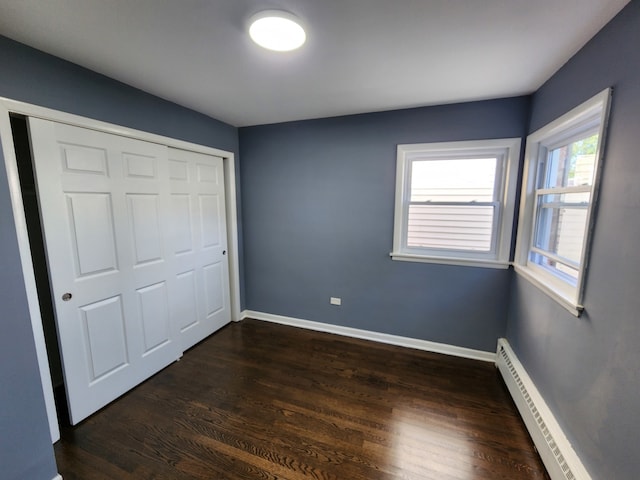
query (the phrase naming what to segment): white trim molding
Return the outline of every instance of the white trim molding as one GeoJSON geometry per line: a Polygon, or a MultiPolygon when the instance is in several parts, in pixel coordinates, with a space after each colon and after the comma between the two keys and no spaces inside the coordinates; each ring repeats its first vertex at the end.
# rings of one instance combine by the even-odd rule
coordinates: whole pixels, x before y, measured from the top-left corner
{"type": "Polygon", "coordinates": [[[59,474],[55,476],[52,480],[63,480],[63,477],[59,474]]]}
{"type": "Polygon", "coordinates": [[[311,330],[335,334],[343,336],[367,340],[419,350],[488,362],[495,362],[496,358],[494,353],[418,339],[341,326],[267,313],[248,310],[244,310],[241,317],[243,320],[247,318],[265,321],[311,330]]]}
{"type": "Polygon", "coordinates": [[[496,365],[504,380],[536,447],[543,462],[552,480],[592,480],[590,476],[542,396],[505,338],[500,338],[498,342],[496,365]]]}
{"type": "Polygon", "coordinates": [[[435,257],[426,257],[422,255],[399,253],[395,253],[391,252],[390,256],[393,260],[400,261],[438,264],[466,266],[501,269],[507,269],[511,266],[510,262],[504,262],[488,260],[470,260],[451,257],[443,257],[439,258],[435,257]]]}

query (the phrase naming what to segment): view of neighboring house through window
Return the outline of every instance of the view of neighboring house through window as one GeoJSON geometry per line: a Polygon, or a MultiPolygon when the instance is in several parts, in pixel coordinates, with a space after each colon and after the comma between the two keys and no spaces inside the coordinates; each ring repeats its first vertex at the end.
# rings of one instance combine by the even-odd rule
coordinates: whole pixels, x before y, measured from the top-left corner
{"type": "Polygon", "coordinates": [[[519,227],[515,263],[516,270],[562,304],[577,316],[582,309],[583,286],[588,257],[591,230],[599,176],[599,168],[610,98],[610,90],[606,90],[529,136],[525,160],[519,227]]]}
{"type": "Polygon", "coordinates": [[[398,145],[395,231],[392,258],[396,260],[433,262],[507,268],[513,216],[513,192],[520,146],[520,139],[502,139],[464,142],[398,145]]]}
{"type": "Polygon", "coordinates": [[[584,241],[586,237],[588,214],[594,177],[595,158],[599,134],[586,133],[589,136],[552,149],[541,163],[539,184],[536,190],[536,204],[537,208],[534,245],[531,250],[531,260],[552,270],[563,277],[569,282],[575,285],[578,278],[584,241]]]}
{"type": "Polygon", "coordinates": [[[498,214],[499,202],[494,200],[495,193],[496,175],[501,173],[498,167],[498,159],[494,157],[484,158],[465,158],[442,160],[415,160],[411,162],[411,190],[408,215],[407,246],[411,248],[427,248],[489,252],[492,248],[494,217],[498,214]]]}

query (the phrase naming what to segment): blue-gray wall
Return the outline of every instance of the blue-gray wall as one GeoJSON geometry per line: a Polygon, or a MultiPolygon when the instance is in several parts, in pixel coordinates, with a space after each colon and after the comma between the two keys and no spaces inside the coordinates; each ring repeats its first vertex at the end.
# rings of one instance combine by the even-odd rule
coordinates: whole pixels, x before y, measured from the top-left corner
{"type": "Polygon", "coordinates": [[[128,127],[237,153],[238,149],[237,128],[123,84],[107,77],[0,36],[0,57],[2,61],[2,70],[0,74],[0,96],[5,97],[128,127]]]}
{"type": "Polygon", "coordinates": [[[40,479],[52,480],[57,472],[52,449],[33,336],[24,287],[15,229],[10,203],[10,197],[3,157],[0,150],[0,221],[0,247],[2,251],[0,258],[0,302],[1,307],[0,323],[0,476],[7,480],[40,479]]]}
{"type": "Polygon", "coordinates": [[[508,323],[508,339],[554,412],[594,479],[637,479],[640,468],[640,336],[640,1],[633,0],[624,10],[536,93],[533,99],[531,129],[535,130],[609,86],[614,86],[610,125],[594,237],[586,283],[585,313],[577,319],[515,274],[508,323]]]}
{"type": "Polygon", "coordinates": [[[241,128],[240,136],[245,258],[245,305],[247,309],[494,352],[497,338],[505,333],[510,271],[503,270],[392,261],[389,256],[392,247],[397,144],[513,137],[525,135],[529,111],[529,97],[506,99],[241,128]],[[330,296],[342,297],[342,307],[329,305],[330,296]]]}
{"type": "MultiPolygon", "coordinates": [[[[127,86],[103,76],[25,46],[0,36],[0,57],[2,64],[0,75],[0,96],[35,104],[108,122],[238,153],[238,137],[236,128],[127,86]]],[[[2,305],[0,347],[0,476],[6,480],[51,479],[56,475],[56,470],[53,456],[23,283],[4,161],[0,158],[0,264],[0,305],[2,305]]]]}
{"type": "MultiPolygon", "coordinates": [[[[497,337],[505,333],[595,478],[610,479],[635,478],[640,465],[636,452],[640,437],[637,403],[640,393],[640,328],[638,324],[640,263],[637,245],[640,237],[640,189],[637,185],[640,171],[640,2],[635,0],[534,95],[531,114],[528,97],[245,128],[241,129],[238,143],[237,129],[0,37],[0,95],[164,135],[241,153],[246,292],[244,308],[492,351],[497,337]],[[398,262],[391,261],[396,144],[521,136],[540,127],[609,85],[615,88],[603,183],[585,299],[586,313],[578,320],[526,282],[509,271],[398,262]],[[342,296],[343,307],[329,306],[329,296],[342,296]]],[[[2,304],[0,347],[0,462],[7,478],[51,478],[55,472],[24,292],[4,169],[0,169],[0,300],[2,304]]]]}

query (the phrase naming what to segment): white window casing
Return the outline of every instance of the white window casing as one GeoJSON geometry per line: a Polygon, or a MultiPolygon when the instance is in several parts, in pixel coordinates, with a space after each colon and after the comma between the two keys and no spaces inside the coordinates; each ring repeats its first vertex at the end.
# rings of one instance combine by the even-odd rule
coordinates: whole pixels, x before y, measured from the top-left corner
{"type": "Polygon", "coordinates": [[[517,138],[505,139],[398,145],[393,250],[390,254],[393,260],[422,262],[497,268],[508,268],[515,206],[515,196],[521,140],[517,138]]]}
{"type": "MultiPolygon", "coordinates": [[[[525,155],[514,266],[517,272],[563,306],[574,315],[579,316],[583,309],[584,282],[594,221],[593,213],[596,205],[610,104],[611,89],[606,89],[554,121],[528,136],[525,155]],[[593,139],[596,134],[598,139],[592,155],[583,155],[588,167],[581,167],[579,155],[573,165],[572,176],[578,180],[560,181],[549,177],[556,174],[554,163],[559,150],[572,146],[578,142],[593,139]],[[541,240],[553,238],[558,243],[553,247],[540,246],[541,240]],[[580,168],[587,170],[580,179],[580,168]]],[[[568,163],[562,167],[568,172],[568,163]]]]}

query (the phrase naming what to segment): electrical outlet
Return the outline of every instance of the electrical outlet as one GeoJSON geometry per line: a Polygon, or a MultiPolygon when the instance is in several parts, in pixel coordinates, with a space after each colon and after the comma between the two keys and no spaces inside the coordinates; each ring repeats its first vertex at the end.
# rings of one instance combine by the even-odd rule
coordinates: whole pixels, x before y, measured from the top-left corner
{"type": "Polygon", "coordinates": [[[330,304],[338,306],[342,305],[341,304],[341,298],[337,297],[330,297],[330,304]]]}

